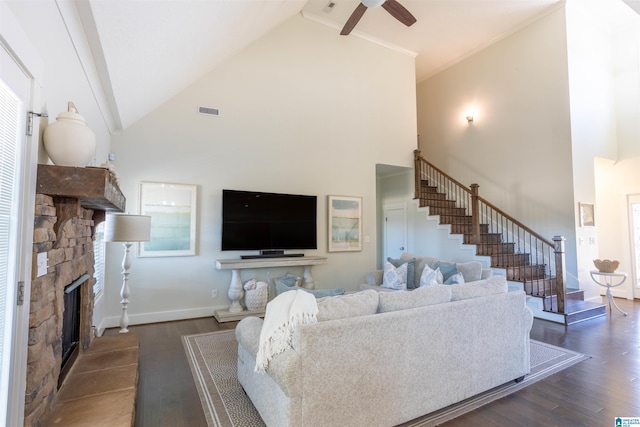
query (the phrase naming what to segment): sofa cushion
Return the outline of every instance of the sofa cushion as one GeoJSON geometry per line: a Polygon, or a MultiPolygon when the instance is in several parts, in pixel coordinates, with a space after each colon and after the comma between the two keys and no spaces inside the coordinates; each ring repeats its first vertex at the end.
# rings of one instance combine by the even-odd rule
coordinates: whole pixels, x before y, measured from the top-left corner
{"type": "Polygon", "coordinates": [[[359,284],[359,291],[371,290],[375,290],[377,292],[395,292],[395,290],[393,289],[384,288],[380,285],[361,284],[360,286],[359,284]]]}
{"type": "Polygon", "coordinates": [[[407,274],[406,279],[407,289],[413,289],[417,287],[416,283],[415,268],[416,258],[406,259],[394,259],[388,256],[387,261],[390,262],[396,268],[406,263],[407,265],[407,274]]]}
{"type": "Polygon", "coordinates": [[[444,283],[446,285],[460,284],[465,283],[464,277],[461,272],[459,272],[449,277],[444,283]]]}
{"type": "Polygon", "coordinates": [[[455,301],[474,298],[482,296],[504,293],[508,292],[508,285],[505,276],[495,275],[488,279],[474,282],[459,284],[454,284],[447,287],[451,289],[452,295],[451,300],[455,301]]]}
{"type": "Polygon", "coordinates": [[[471,262],[457,263],[457,268],[460,273],[462,273],[465,282],[470,282],[480,280],[482,279],[482,263],[478,261],[469,261],[471,262]]]}
{"type": "Polygon", "coordinates": [[[384,265],[384,271],[382,287],[391,289],[400,290],[407,290],[407,285],[406,283],[407,279],[407,273],[408,265],[409,264],[405,263],[396,268],[393,264],[387,261],[384,265]]]}
{"type": "Polygon", "coordinates": [[[345,288],[325,289],[308,289],[296,286],[288,286],[280,281],[276,281],[275,287],[277,296],[284,292],[299,289],[308,292],[312,294],[317,298],[321,298],[329,296],[341,295],[345,293],[345,288]]]}
{"type": "Polygon", "coordinates": [[[375,314],[377,310],[379,302],[378,292],[374,290],[365,290],[365,291],[344,295],[324,297],[317,300],[318,307],[317,320],[323,321],[375,314]]]}
{"type": "Polygon", "coordinates": [[[365,276],[366,278],[366,283],[369,285],[381,285],[383,282],[383,270],[375,270],[373,271],[367,272],[365,276]]]}
{"type": "Polygon", "coordinates": [[[442,274],[438,268],[434,270],[429,267],[430,266],[425,266],[422,272],[419,283],[419,287],[425,286],[429,286],[441,283],[443,282],[442,274]]]}
{"type": "Polygon", "coordinates": [[[450,302],[452,294],[449,286],[436,285],[434,286],[423,286],[411,291],[387,292],[379,294],[379,299],[378,312],[380,313],[407,309],[450,302]]]}

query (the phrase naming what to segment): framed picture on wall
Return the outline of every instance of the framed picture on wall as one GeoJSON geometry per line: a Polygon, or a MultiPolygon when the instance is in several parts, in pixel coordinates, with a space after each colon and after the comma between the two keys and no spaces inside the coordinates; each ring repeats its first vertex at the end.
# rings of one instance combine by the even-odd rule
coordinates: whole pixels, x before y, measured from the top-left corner
{"type": "Polygon", "coordinates": [[[584,203],[579,203],[579,210],[580,226],[595,226],[594,208],[594,204],[584,203]]]}
{"type": "Polygon", "coordinates": [[[362,197],[338,196],[329,195],[328,198],[328,252],[362,251],[362,197]]]}
{"type": "Polygon", "coordinates": [[[197,185],[148,182],[140,182],[140,214],[151,216],[151,236],[149,242],[142,242],[139,246],[139,257],[192,256],[196,254],[196,215],[197,185]]]}

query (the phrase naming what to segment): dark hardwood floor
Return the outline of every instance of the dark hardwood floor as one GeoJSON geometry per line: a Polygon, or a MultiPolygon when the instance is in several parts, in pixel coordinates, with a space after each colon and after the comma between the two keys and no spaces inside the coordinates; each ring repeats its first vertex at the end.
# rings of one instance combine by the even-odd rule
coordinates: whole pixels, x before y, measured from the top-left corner
{"type": "MultiPolygon", "coordinates": [[[[640,301],[617,300],[618,305],[629,314],[625,317],[615,310],[605,317],[590,320],[567,327],[543,320],[534,320],[531,338],[583,353],[591,358],[534,384],[520,391],[449,422],[444,426],[591,426],[595,427],[614,426],[614,417],[640,417],[640,328],[638,321],[640,314],[640,301]]],[[[136,427],[187,426],[192,427],[207,426],[182,343],[181,336],[225,329],[234,328],[236,323],[219,324],[212,318],[199,319],[129,327],[140,335],[140,371],[136,419],[136,427]]],[[[117,333],[116,329],[106,333],[117,333]]]]}

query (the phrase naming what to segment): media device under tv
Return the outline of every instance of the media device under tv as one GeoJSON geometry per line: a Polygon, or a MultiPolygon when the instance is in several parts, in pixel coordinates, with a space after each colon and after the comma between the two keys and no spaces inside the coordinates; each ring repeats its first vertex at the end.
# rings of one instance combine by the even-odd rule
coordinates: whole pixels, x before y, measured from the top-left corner
{"type": "Polygon", "coordinates": [[[300,254],[285,254],[284,250],[317,249],[317,196],[230,190],[224,189],[222,196],[222,251],[239,250],[259,250],[261,255],[246,255],[241,258],[284,257],[304,256],[300,254]]]}

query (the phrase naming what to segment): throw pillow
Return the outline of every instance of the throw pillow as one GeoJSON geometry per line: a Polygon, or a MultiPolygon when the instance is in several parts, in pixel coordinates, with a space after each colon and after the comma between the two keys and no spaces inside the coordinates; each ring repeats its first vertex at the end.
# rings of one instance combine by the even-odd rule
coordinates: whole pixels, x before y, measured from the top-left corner
{"type": "Polygon", "coordinates": [[[416,278],[415,274],[415,270],[416,258],[406,259],[401,258],[399,259],[395,259],[388,257],[387,261],[391,263],[394,267],[398,267],[405,263],[407,264],[407,280],[406,278],[407,289],[412,289],[417,288],[415,278],[416,278]]]}
{"type": "Polygon", "coordinates": [[[438,268],[434,270],[429,267],[430,266],[425,266],[421,275],[419,283],[419,287],[435,285],[443,282],[442,274],[438,268]]]}
{"type": "Polygon", "coordinates": [[[287,286],[300,286],[302,281],[303,280],[299,277],[295,275],[288,273],[284,276],[279,278],[274,278],[274,284],[278,284],[279,283],[283,284],[287,286]]]}
{"type": "Polygon", "coordinates": [[[415,269],[415,282],[418,286],[420,279],[421,275],[425,266],[429,266],[430,268],[435,269],[433,266],[437,260],[437,258],[430,257],[426,256],[421,256],[404,252],[399,259],[404,260],[408,260],[412,258],[416,258],[415,269]]]}
{"type": "Polygon", "coordinates": [[[463,275],[465,282],[470,282],[480,280],[482,279],[482,263],[478,261],[469,261],[471,262],[458,263],[456,264],[459,272],[463,275]]]}
{"type": "Polygon", "coordinates": [[[443,280],[445,281],[455,274],[459,272],[455,263],[444,263],[440,261],[438,261],[433,268],[439,268],[443,276],[443,280]]]}
{"type": "Polygon", "coordinates": [[[461,284],[465,283],[464,277],[461,272],[459,272],[451,276],[446,280],[444,282],[445,285],[460,284],[461,284]]]}
{"type": "Polygon", "coordinates": [[[391,263],[387,261],[384,266],[383,284],[381,286],[384,288],[399,290],[407,290],[407,268],[408,264],[405,263],[398,267],[394,267],[391,263]]]}
{"type": "Polygon", "coordinates": [[[450,302],[452,295],[451,286],[437,285],[435,286],[424,286],[412,291],[390,292],[380,292],[379,299],[378,312],[381,313],[421,307],[450,302]]]}
{"type": "Polygon", "coordinates": [[[325,297],[317,300],[318,309],[317,318],[318,322],[374,314],[377,312],[379,298],[378,293],[374,290],[368,290],[351,294],[325,297]]]}
{"type": "Polygon", "coordinates": [[[281,293],[293,290],[297,290],[299,289],[308,292],[312,294],[317,298],[321,298],[329,296],[342,295],[346,292],[344,288],[327,289],[308,289],[296,286],[288,286],[283,283],[279,281],[275,283],[276,295],[280,295],[281,293]]]}

